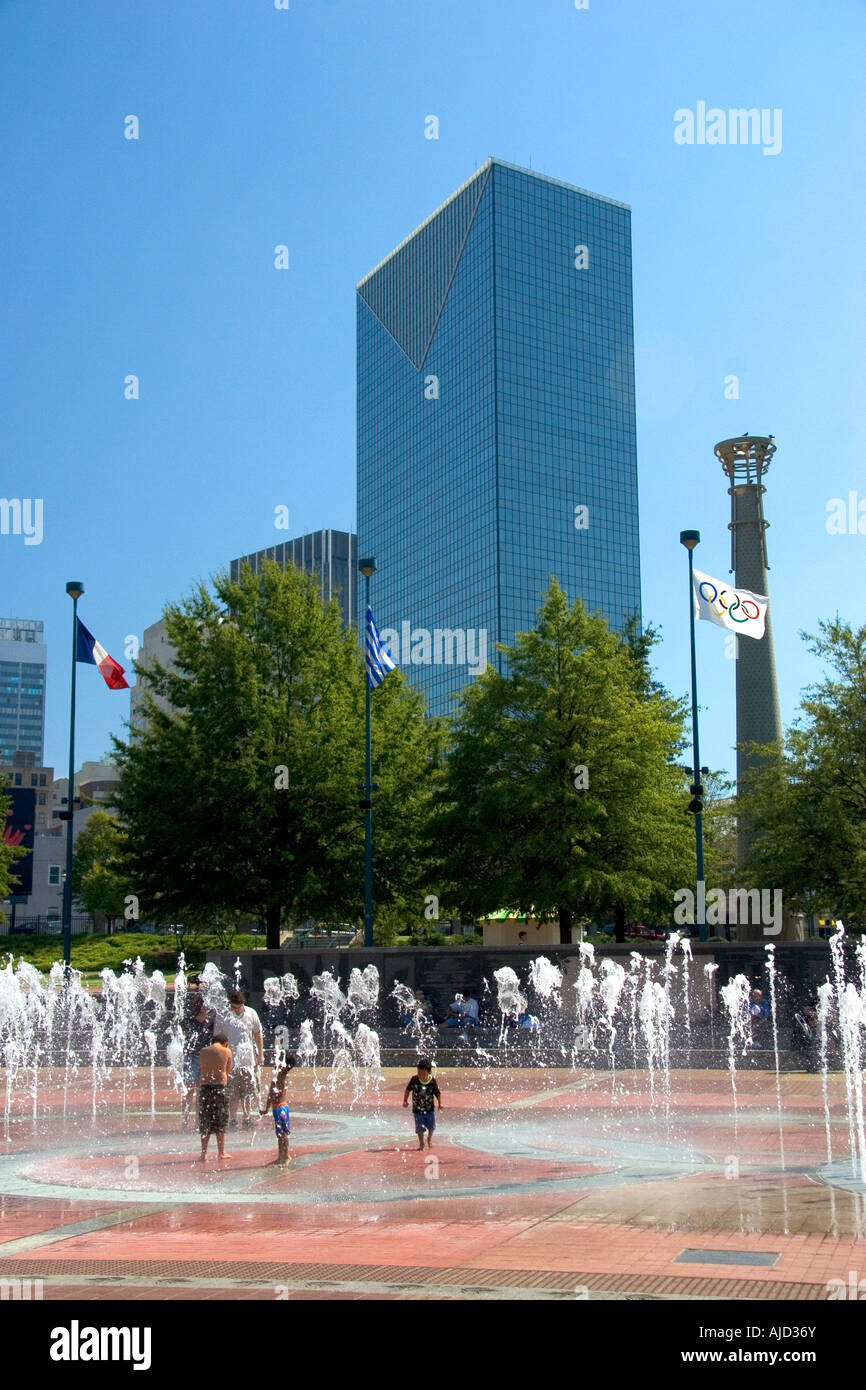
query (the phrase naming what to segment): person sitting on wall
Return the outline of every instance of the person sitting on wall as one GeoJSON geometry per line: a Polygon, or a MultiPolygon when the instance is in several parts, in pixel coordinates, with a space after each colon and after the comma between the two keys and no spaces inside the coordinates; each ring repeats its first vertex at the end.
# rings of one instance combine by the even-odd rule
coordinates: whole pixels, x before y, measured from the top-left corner
{"type": "Polygon", "coordinates": [[[817,1062],[819,1024],[817,1014],[817,1001],[811,998],[802,1002],[792,1013],[790,1048],[798,1056],[800,1064],[804,1070],[814,1070],[817,1062]]]}
{"type": "Polygon", "coordinates": [[[433,1004],[421,989],[415,991],[415,997],[419,1013],[429,1019],[433,1013],[433,1004]]]}
{"type": "Polygon", "coordinates": [[[440,1031],[444,1031],[450,1028],[459,1028],[464,1031],[468,1027],[479,1027],[479,1008],[478,1001],[468,993],[456,994],[455,999],[449,1007],[449,1015],[440,1026],[440,1031]]]}
{"type": "Polygon", "coordinates": [[[749,1013],[751,1018],[753,1046],[761,1048],[766,1045],[768,1029],[767,1021],[771,1015],[770,1003],[764,998],[763,991],[759,988],[753,988],[751,992],[751,998],[749,1006],[749,1013]]]}

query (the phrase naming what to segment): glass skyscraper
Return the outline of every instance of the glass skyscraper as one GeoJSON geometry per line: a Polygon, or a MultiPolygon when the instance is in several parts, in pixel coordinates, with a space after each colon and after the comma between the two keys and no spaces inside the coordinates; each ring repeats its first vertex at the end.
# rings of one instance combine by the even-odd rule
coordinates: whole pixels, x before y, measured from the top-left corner
{"type": "Polygon", "coordinates": [[[630,226],[628,206],[492,158],[357,286],[359,554],[376,556],[373,610],[407,678],[424,690],[430,713],[446,713],[455,706],[451,696],[488,662],[502,662],[494,646],[531,627],[552,574],[569,595],[602,612],[617,631],[640,610],[630,226]]]}
{"type": "Polygon", "coordinates": [[[0,763],[11,763],[15,752],[33,753],[35,766],[42,766],[44,749],[46,658],[42,621],[0,617],[0,763]]]}
{"type": "Polygon", "coordinates": [[[318,578],[323,605],[336,596],[341,612],[344,626],[352,626],[356,623],[357,603],[357,548],[355,534],[327,529],[305,535],[231,561],[230,577],[233,582],[237,581],[242,565],[247,564],[257,574],[267,560],[272,560],[282,566],[291,563],[318,578]]]}

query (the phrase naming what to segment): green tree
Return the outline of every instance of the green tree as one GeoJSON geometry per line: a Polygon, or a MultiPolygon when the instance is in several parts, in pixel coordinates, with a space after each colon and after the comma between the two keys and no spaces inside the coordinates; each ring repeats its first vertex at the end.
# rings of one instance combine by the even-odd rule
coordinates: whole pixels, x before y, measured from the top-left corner
{"type": "MultiPolygon", "coordinates": [[[[734,784],[723,771],[715,771],[704,775],[702,779],[704,790],[703,802],[704,806],[703,819],[705,866],[705,880],[708,888],[726,888],[735,886],[737,850],[737,827],[736,800],[733,794],[734,784]]],[[[687,769],[690,782],[693,774],[691,769],[687,769]]]]}
{"type": "Polygon", "coordinates": [[[588,614],[579,600],[570,606],[558,582],[553,579],[533,629],[502,649],[507,658],[507,675],[490,668],[464,691],[437,797],[433,829],[440,846],[441,895],[475,917],[505,907],[559,919],[561,941],[568,942],[577,916],[613,914],[618,941],[623,939],[627,917],[642,913],[670,915],[673,890],[693,880],[693,824],[685,811],[687,779],[675,760],[682,747],[684,706],[658,687],[649,673],[648,656],[654,635],[616,637],[599,614],[588,614]]]}
{"type": "Polygon", "coordinates": [[[226,950],[230,950],[235,937],[241,931],[244,921],[244,914],[236,911],[223,910],[212,913],[206,925],[206,930],[215,938],[218,948],[226,950]]]}
{"type": "Polygon", "coordinates": [[[72,878],[73,895],[91,916],[101,911],[105,915],[109,932],[115,919],[124,919],[127,896],[132,893],[123,857],[123,836],[116,818],[104,811],[93,811],[77,838],[73,855],[72,878]]]}
{"type": "MultiPolygon", "coordinates": [[[[20,886],[14,867],[15,863],[27,855],[27,850],[20,845],[15,843],[13,834],[6,826],[6,820],[11,810],[11,800],[6,793],[8,783],[0,779],[0,824],[4,828],[0,838],[0,900],[17,893],[20,886]]],[[[0,908],[0,921],[6,921],[5,915],[0,908]]]]}
{"type": "MultiPolygon", "coordinates": [[[[223,574],[215,577],[213,596],[204,585],[191,598],[166,610],[167,633],[177,652],[175,672],[156,666],[146,672],[151,692],[171,703],[166,713],[147,695],[147,730],[116,748],[121,780],[116,799],[127,832],[132,880],[148,912],[169,920],[239,909],[260,914],[266,922],[268,946],[278,946],[281,918],[351,919],[361,912],[363,897],[363,822],[358,787],[363,777],[364,667],[355,630],[342,630],[337,602],[323,608],[315,581],[299,569],[269,563],[256,575],[246,567],[236,584],[223,574]]],[[[373,778],[380,785],[375,797],[374,902],[393,902],[420,874],[421,833],[436,749],[436,726],[425,723],[421,697],[410,690],[396,671],[373,694],[373,778]]]]}
{"type": "Polygon", "coordinates": [[[764,762],[749,776],[740,792],[738,808],[754,838],[744,873],[753,881],[781,889],[786,910],[840,917],[853,927],[866,928],[866,624],[857,630],[838,618],[821,624],[818,636],[803,634],[811,650],[827,662],[829,675],[805,692],[798,721],[787,733],[784,748],[760,748],[764,762]]]}

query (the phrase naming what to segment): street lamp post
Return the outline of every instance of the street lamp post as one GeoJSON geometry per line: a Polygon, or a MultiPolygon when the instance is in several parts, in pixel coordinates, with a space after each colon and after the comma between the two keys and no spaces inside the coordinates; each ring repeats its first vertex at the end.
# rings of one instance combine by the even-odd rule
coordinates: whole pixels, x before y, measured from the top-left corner
{"type": "Polygon", "coordinates": [[[702,818],[703,796],[699,743],[694,605],[693,590],[693,552],[700,540],[700,533],[696,531],[681,531],[680,542],[688,550],[692,709],[693,763],[693,781],[689,809],[695,817],[697,898],[697,910],[700,940],[705,941],[707,937],[706,915],[705,908],[706,898],[702,818]]]}
{"type": "MultiPolygon", "coordinates": [[[[371,685],[365,662],[365,776],[362,784],[363,798],[359,803],[365,814],[364,922],[364,948],[372,947],[372,793],[374,787],[371,778],[371,685]]],[[[359,559],[359,571],[365,578],[365,645],[367,636],[367,616],[370,606],[370,579],[376,568],[375,557],[359,559]]]]}
{"type": "Polygon", "coordinates": [[[66,591],[73,601],[72,649],[68,789],[66,814],[61,813],[61,819],[66,819],[66,868],[63,895],[62,921],[64,964],[68,975],[71,964],[73,831],[74,787],[74,755],[76,687],[77,625],[77,603],[84,590],[83,582],[71,581],[66,584],[66,591]]]}

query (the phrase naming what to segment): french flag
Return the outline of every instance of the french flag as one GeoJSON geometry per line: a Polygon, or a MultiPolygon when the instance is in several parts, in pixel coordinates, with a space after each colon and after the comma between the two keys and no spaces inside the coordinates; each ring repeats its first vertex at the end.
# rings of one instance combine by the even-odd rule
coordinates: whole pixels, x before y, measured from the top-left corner
{"type": "Polygon", "coordinates": [[[76,661],[96,665],[109,688],[114,690],[129,689],[128,684],[124,678],[124,670],[107,652],[78,618],[77,622],[76,661]]]}

